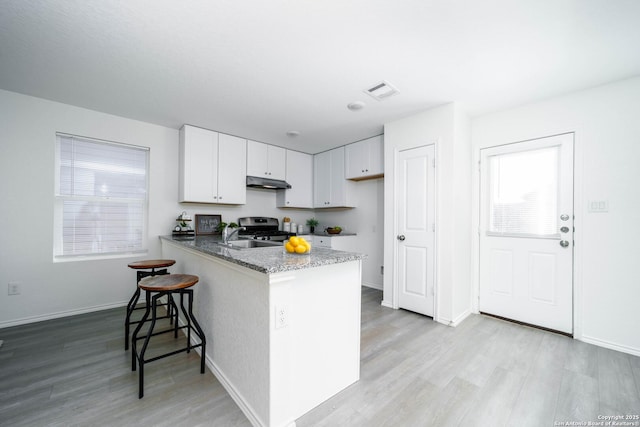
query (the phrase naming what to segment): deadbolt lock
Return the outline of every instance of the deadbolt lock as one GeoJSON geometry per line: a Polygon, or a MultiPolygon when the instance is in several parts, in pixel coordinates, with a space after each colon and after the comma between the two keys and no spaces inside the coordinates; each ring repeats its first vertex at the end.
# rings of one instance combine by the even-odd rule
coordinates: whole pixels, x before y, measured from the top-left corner
{"type": "Polygon", "coordinates": [[[560,230],[562,233],[566,233],[569,232],[569,227],[565,226],[564,226],[560,228],[560,230]]]}

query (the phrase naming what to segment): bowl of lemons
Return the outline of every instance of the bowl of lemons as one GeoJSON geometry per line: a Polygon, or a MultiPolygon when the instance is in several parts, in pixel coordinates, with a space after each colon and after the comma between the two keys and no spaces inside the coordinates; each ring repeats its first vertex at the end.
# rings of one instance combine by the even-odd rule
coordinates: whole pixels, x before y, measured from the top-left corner
{"type": "Polygon", "coordinates": [[[286,253],[302,255],[306,255],[310,253],[311,249],[311,244],[307,240],[302,237],[292,236],[288,240],[284,242],[284,249],[286,253]]]}

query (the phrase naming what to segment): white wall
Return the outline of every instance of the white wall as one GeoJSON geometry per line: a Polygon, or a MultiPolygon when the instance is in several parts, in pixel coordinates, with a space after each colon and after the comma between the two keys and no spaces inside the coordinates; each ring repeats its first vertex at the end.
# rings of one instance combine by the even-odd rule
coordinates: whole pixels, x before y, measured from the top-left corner
{"type": "Polygon", "coordinates": [[[398,151],[435,143],[437,164],[436,175],[436,307],[435,321],[456,325],[470,313],[471,305],[471,244],[470,227],[471,219],[470,174],[471,166],[469,132],[469,122],[461,108],[455,104],[447,104],[401,120],[385,124],[385,176],[384,193],[385,197],[384,218],[385,229],[384,246],[385,275],[384,280],[384,306],[398,307],[393,298],[393,290],[395,273],[393,264],[395,248],[394,204],[395,196],[395,167],[394,160],[398,151]]]}
{"type": "Polygon", "coordinates": [[[341,226],[345,232],[357,233],[357,246],[356,251],[367,255],[362,264],[362,279],[363,285],[382,290],[383,286],[383,276],[379,268],[384,265],[384,248],[383,244],[384,226],[384,178],[378,178],[355,182],[355,189],[357,193],[357,207],[353,209],[335,210],[325,210],[319,209],[315,211],[315,217],[321,222],[316,231],[320,231],[329,226],[341,226]]]}
{"type": "Polygon", "coordinates": [[[246,206],[178,204],[178,130],[145,123],[5,91],[0,91],[0,222],[4,227],[0,240],[0,327],[68,315],[126,304],[134,290],[135,274],[125,266],[136,259],[161,257],[158,235],[170,233],[179,212],[222,214],[224,221],[236,220],[240,216],[261,215],[279,217],[296,215],[311,217],[303,211],[276,209],[274,191],[248,190],[246,206]],[[53,220],[55,135],[56,131],[142,146],[150,147],[149,253],[144,257],[75,262],[53,263],[53,220]],[[21,295],[7,296],[7,286],[10,281],[18,281],[21,285],[21,295]]]}
{"type": "MultiPolygon", "coordinates": [[[[480,148],[567,132],[575,132],[575,217],[575,272],[574,285],[575,327],[576,337],[585,341],[640,355],[640,335],[638,328],[640,293],[637,264],[640,257],[640,224],[638,213],[640,209],[640,168],[638,164],[640,157],[640,77],[638,77],[498,113],[475,118],[472,122],[473,153],[477,161],[480,148]],[[589,213],[587,207],[590,200],[609,200],[609,213],[589,213]]],[[[474,174],[474,216],[477,226],[477,174],[474,174]]],[[[477,290],[477,258],[474,277],[477,290]]],[[[473,246],[477,249],[477,236],[473,246]]]]}

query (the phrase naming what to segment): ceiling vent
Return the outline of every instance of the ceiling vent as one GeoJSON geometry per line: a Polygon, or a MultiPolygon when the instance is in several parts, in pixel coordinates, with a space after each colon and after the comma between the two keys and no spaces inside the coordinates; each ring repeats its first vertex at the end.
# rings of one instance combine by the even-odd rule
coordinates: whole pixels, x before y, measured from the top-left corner
{"type": "Polygon", "coordinates": [[[379,83],[364,91],[366,93],[375,99],[380,101],[395,95],[399,93],[397,89],[389,83],[385,81],[379,83]]]}

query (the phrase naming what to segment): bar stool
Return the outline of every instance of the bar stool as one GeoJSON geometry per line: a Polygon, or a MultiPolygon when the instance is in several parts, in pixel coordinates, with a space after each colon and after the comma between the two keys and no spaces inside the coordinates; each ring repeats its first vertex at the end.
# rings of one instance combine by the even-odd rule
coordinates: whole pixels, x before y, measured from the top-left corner
{"type": "Polygon", "coordinates": [[[146,292],[146,310],[141,320],[133,333],[131,344],[132,348],[132,372],[139,368],[139,399],[144,396],[144,364],[186,351],[188,354],[193,348],[201,347],[201,356],[200,371],[203,375],[205,371],[205,362],[206,340],[203,332],[193,314],[193,289],[189,289],[199,281],[199,276],[184,274],[173,274],[144,278],[139,282],[138,287],[146,292]],[[186,321],[186,325],[178,327],[176,322],[173,328],[157,332],[153,332],[157,318],[158,299],[166,294],[169,298],[173,294],[180,294],[180,307],[186,321]],[[187,347],[144,360],[144,356],[152,336],[173,332],[177,334],[177,329],[187,328],[187,347]],[[145,337],[138,337],[138,333],[148,318],[150,310],[152,314],[150,326],[145,337]],[[200,344],[192,345],[191,330],[200,340],[200,344]],[[145,339],[139,354],[137,347],[137,340],[145,339]],[[188,310],[185,309],[184,300],[186,294],[188,302],[188,310]]]}
{"type": "MultiPolygon", "coordinates": [[[[166,259],[161,259],[157,260],[147,260],[132,262],[127,267],[137,270],[136,289],[127,306],[127,312],[125,322],[125,350],[129,349],[129,337],[130,325],[139,323],[136,321],[131,322],[131,316],[134,310],[143,309],[144,307],[136,308],[140,294],[140,290],[137,284],[144,278],[150,276],[163,275],[170,274],[166,268],[175,264],[176,260],[166,259]]],[[[167,315],[162,318],[170,318],[172,324],[174,311],[177,320],[177,308],[171,299],[164,304],[167,308],[167,315]]]]}

